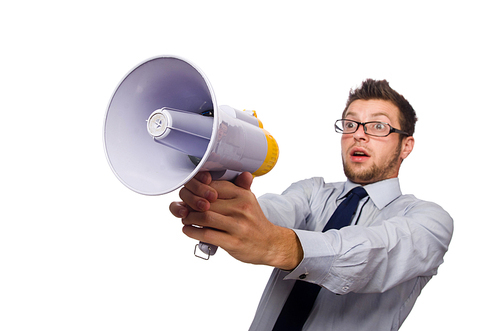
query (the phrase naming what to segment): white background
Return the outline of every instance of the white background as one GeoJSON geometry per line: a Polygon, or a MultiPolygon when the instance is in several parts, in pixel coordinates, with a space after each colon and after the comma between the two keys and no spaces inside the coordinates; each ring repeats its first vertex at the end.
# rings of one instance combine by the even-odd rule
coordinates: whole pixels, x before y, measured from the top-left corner
{"type": "Polygon", "coordinates": [[[401,330],[490,329],[496,324],[499,290],[497,275],[499,218],[495,206],[498,179],[499,85],[498,6],[492,1],[286,1],[98,1],[74,2],[52,0],[7,2],[0,10],[1,53],[0,96],[1,191],[0,226],[0,330],[247,330],[271,269],[240,263],[221,251],[208,262],[193,257],[194,241],[181,234],[181,222],[169,215],[168,204],[177,198],[177,193],[156,197],[141,196],[125,188],[115,177],[106,162],[102,142],[102,125],[107,104],[116,85],[132,67],[150,57],[163,54],[179,55],[195,63],[210,79],[219,103],[242,109],[254,109],[280,145],[280,159],[273,172],[254,181],[254,194],[279,193],[294,181],[320,175],[331,181],[345,180],[341,169],[339,137],[333,130],[333,122],[340,117],[349,90],[366,78],[386,79],[413,104],[418,116],[415,150],[404,163],[400,175],[403,192],[441,204],[455,219],[455,235],[439,275],[428,284],[401,330]]]}

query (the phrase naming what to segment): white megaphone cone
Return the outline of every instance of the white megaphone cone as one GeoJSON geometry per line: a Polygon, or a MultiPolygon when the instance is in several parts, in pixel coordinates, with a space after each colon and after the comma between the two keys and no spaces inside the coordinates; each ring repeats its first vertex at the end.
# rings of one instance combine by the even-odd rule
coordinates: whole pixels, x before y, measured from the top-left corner
{"type": "MultiPolygon", "coordinates": [[[[210,171],[215,179],[233,180],[240,172],[249,171],[255,176],[260,176],[270,171],[276,164],[279,152],[277,142],[262,126],[255,113],[250,111],[240,111],[227,106],[217,106],[215,96],[208,80],[200,70],[181,58],[170,56],[163,56],[150,59],[140,64],[127,74],[115,90],[107,109],[104,126],[104,142],[107,159],[115,175],[125,186],[138,193],[148,195],[157,195],[169,193],[180,187],[201,171],[210,171]]],[[[217,246],[201,243],[196,246],[208,256],[215,254],[217,246]]]]}

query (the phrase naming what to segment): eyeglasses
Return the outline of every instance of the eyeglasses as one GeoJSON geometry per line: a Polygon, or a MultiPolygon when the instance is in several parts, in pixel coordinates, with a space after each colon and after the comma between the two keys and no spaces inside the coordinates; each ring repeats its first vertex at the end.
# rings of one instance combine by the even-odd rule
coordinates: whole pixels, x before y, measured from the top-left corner
{"type": "Polygon", "coordinates": [[[397,133],[407,135],[409,136],[409,134],[403,131],[394,128],[387,123],[376,121],[369,122],[363,123],[352,120],[340,119],[335,122],[335,128],[336,132],[344,134],[351,134],[355,133],[358,129],[359,125],[362,125],[364,130],[365,134],[378,137],[384,137],[394,132],[397,133]]]}

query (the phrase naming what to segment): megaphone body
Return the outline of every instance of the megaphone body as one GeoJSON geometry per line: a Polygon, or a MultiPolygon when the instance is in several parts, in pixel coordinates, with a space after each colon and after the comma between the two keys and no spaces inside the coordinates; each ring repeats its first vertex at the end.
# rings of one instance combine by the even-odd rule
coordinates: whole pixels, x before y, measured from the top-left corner
{"type": "MultiPolygon", "coordinates": [[[[242,172],[247,171],[256,176],[264,175],[271,170],[277,162],[279,152],[277,142],[263,127],[262,123],[253,111],[241,111],[228,106],[217,106],[213,89],[204,74],[192,64],[181,58],[172,56],[162,56],[147,60],[134,68],[123,78],[113,94],[106,113],[104,127],[104,139],[105,151],[109,165],[117,177],[125,186],[138,193],[146,195],[157,195],[169,193],[182,186],[200,171],[210,171],[214,179],[232,180],[242,172]]],[[[196,247],[209,256],[214,254],[217,246],[201,243],[196,247]]]]}

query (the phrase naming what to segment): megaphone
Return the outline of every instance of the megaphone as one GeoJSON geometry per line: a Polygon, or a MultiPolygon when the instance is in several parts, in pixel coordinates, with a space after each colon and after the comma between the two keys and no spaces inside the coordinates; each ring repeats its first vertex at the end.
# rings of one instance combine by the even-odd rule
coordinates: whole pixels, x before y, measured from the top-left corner
{"type": "MultiPolygon", "coordinates": [[[[203,72],[186,60],[175,56],[161,56],[149,59],[136,66],[123,78],[112,95],[106,113],[103,132],[105,153],[109,164],[116,177],[128,188],[138,193],[146,195],[159,195],[171,192],[182,186],[200,171],[210,171],[214,179],[231,180],[245,170],[256,176],[267,174],[277,162],[279,151],[276,140],[266,131],[254,111],[238,110],[228,106],[217,106],[216,100],[212,87],[203,72]]],[[[195,248],[195,256],[198,248],[209,257],[216,252],[217,246],[200,242],[195,248]]]]}

